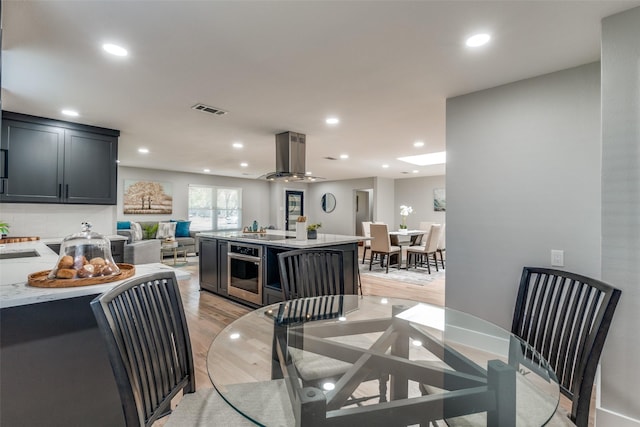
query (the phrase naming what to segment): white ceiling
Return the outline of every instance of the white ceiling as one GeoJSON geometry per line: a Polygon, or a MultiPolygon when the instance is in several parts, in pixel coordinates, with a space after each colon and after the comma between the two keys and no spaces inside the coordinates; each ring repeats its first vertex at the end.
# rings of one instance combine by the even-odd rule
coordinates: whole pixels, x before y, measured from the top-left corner
{"type": "Polygon", "coordinates": [[[216,175],[256,178],[275,169],[275,133],[291,130],[307,134],[307,170],[331,180],[375,176],[398,178],[444,174],[444,166],[414,167],[395,158],[445,150],[445,102],[447,98],[599,60],[600,50],[600,22],[603,17],[640,5],[640,1],[177,1],[13,1],[2,1],[2,103],[5,110],[67,120],[60,112],[64,107],[79,110],[80,117],[70,120],[120,130],[119,157],[122,165],[201,173],[207,167],[216,175]],[[466,36],[483,31],[492,34],[491,44],[473,50],[463,46],[466,36]],[[131,54],[126,59],[111,57],[100,49],[106,41],[126,46],[131,54]],[[220,117],[190,109],[199,102],[229,111],[220,117]],[[330,114],[340,117],[341,124],[331,127],[323,122],[330,114]],[[230,147],[236,140],[245,143],[242,151],[230,147]],[[326,160],[344,153],[350,156],[348,160],[326,160]],[[149,155],[138,154],[138,147],[149,147],[149,155]],[[425,141],[423,148],[412,147],[415,140],[425,141]]]}

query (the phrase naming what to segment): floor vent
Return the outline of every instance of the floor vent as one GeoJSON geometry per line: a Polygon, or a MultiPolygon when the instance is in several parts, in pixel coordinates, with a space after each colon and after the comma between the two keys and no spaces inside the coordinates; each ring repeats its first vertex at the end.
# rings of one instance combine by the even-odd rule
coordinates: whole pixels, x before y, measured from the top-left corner
{"type": "Polygon", "coordinates": [[[197,104],[191,107],[191,108],[195,110],[220,116],[227,114],[227,111],[222,110],[214,107],[202,104],[197,104]]]}

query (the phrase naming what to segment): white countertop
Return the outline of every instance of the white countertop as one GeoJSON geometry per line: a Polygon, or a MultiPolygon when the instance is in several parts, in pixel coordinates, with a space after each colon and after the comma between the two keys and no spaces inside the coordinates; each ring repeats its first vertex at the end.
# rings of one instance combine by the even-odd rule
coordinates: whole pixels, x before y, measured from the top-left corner
{"type": "MultiPolygon", "coordinates": [[[[50,243],[50,239],[38,241],[15,243],[0,245],[0,253],[19,252],[29,250],[35,250],[41,256],[26,258],[17,258],[0,260],[0,308],[4,308],[62,299],[103,293],[123,281],[117,281],[104,284],[65,288],[41,288],[33,287],[27,284],[28,275],[36,272],[53,269],[58,260],[58,255],[46,246],[45,242],[50,243]]],[[[171,270],[176,273],[176,277],[180,280],[189,278],[190,274],[185,271],[176,269],[160,263],[135,265],[135,277],[156,272],[163,270],[171,270]]]]}
{"type": "Polygon", "coordinates": [[[267,235],[294,237],[280,240],[268,240],[260,235],[251,233],[243,233],[238,231],[228,232],[204,232],[196,234],[201,237],[208,237],[223,240],[242,242],[246,243],[299,249],[315,247],[324,247],[350,243],[354,243],[368,239],[362,236],[353,236],[317,233],[317,239],[311,239],[299,240],[295,238],[295,233],[278,230],[267,230],[267,235]]]}

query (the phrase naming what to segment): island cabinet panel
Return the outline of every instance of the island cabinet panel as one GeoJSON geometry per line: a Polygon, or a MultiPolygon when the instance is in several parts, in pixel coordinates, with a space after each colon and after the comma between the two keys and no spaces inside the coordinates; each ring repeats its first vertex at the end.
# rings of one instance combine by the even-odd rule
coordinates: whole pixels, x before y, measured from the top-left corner
{"type": "Polygon", "coordinates": [[[117,193],[117,148],[119,131],[53,120],[3,111],[2,130],[2,170],[0,190],[0,202],[42,203],[100,204],[115,205],[117,193]]]}
{"type": "Polygon", "coordinates": [[[217,249],[218,241],[215,239],[199,238],[199,265],[200,285],[201,289],[205,289],[213,292],[218,293],[218,270],[217,249]]]}
{"type": "MultiPolygon", "coordinates": [[[[229,238],[224,236],[216,236],[210,237],[200,236],[200,285],[201,289],[210,291],[255,308],[256,304],[228,294],[228,252],[229,238]]],[[[269,305],[283,301],[283,294],[280,279],[278,259],[278,254],[287,251],[298,248],[292,245],[285,244],[277,245],[260,243],[253,239],[246,240],[242,239],[242,243],[261,247],[262,259],[261,263],[262,273],[262,305],[269,305]]],[[[328,244],[322,247],[342,251],[344,255],[345,294],[358,294],[358,274],[357,241],[339,244],[328,244]]],[[[232,244],[238,240],[231,240],[232,244]]],[[[321,247],[317,245],[308,247],[321,247]]]]}
{"type": "Polygon", "coordinates": [[[0,309],[0,391],[0,426],[99,426],[110,427],[125,426],[118,391],[108,357],[107,350],[90,307],[90,302],[97,294],[80,297],[0,309]]]}

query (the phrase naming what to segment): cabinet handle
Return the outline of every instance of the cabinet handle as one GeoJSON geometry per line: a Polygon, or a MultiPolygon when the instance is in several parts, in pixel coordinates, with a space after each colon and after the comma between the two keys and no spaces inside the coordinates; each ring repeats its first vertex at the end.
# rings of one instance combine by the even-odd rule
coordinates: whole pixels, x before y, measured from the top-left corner
{"type": "Polygon", "coordinates": [[[62,184],[59,184],[58,187],[57,197],[60,198],[62,197],[62,184]]]}
{"type": "Polygon", "coordinates": [[[0,194],[5,194],[5,180],[4,178],[0,178],[1,184],[0,194]]]}
{"type": "Polygon", "coordinates": [[[69,184],[66,184],[65,187],[65,198],[68,199],[69,197],[69,184]]]}
{"type": "Polygon", "coordinates": [[[1,166],[2,170],[0,178],[3,179],[7,179],[8,177],[8,150],[6,149],[0,149],[0,154],[1,154],[3,158],[1,162],[1,166]]]}

